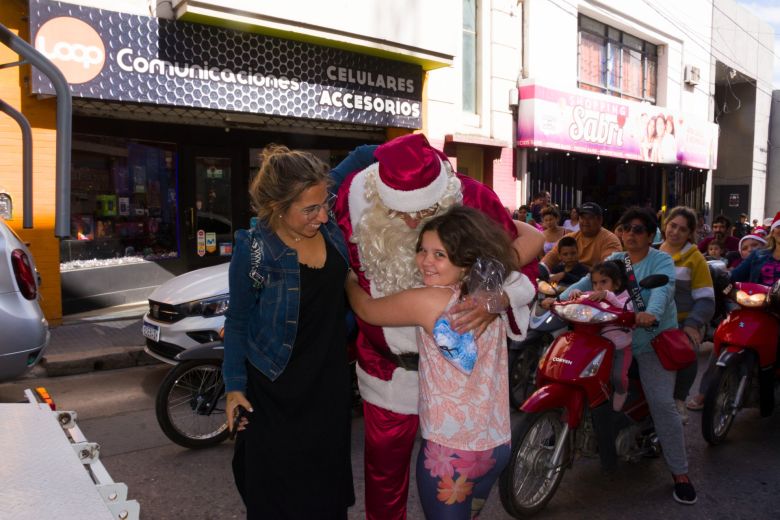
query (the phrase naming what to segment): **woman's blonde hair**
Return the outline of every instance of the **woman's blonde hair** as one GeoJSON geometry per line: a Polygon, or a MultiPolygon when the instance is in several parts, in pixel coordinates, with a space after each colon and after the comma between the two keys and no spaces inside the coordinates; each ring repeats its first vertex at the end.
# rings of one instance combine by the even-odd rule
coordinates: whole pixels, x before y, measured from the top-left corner
{"type": "Polygon", "coordinates": [[[249,193],[253,209],[259,218],[267,224],[271,222],[274,215],[284,213],[305,190],[321,183],[331,184],[329,173],[329,167],[321,160],[312,154],[307,152],[291,150],[282,145],[270,144],[263,149],[260,155],[262,166],[257,174],[250,184],[249,193]]]}

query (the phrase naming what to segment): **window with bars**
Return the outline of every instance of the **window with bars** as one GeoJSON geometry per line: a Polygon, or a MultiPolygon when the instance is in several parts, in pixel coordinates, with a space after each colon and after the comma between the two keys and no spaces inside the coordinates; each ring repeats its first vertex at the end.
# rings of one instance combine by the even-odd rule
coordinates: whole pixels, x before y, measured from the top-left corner
{"type": "Polygon", "coordinates": [[[645,101],[655,104],[657,89],[657,46],[590,18],[580,14],[579,20],[578,69],[578,87],[585,90],[604,93],[618,97],[639,101],[645,101]]]}

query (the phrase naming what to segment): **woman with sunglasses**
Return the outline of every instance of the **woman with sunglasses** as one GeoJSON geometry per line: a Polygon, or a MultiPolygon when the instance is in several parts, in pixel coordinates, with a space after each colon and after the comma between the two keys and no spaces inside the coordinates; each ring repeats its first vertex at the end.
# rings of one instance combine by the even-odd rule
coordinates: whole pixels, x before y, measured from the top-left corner
{"type": "Polygon", "coordinates": [[[227,396],[226,410],[230,426],[240,406],[247,411],[239,423],[233,463],[234,480],[247,508],[247,518],[347,519],[347,509],[354,501],[350,455],[350,380],[347,361],[344,283],[348,274],[347,251],[341,231],[328,217],[335,197],[329,194],[329,168],[312,154],[271,145],[262,152],[262,167],[250,187],[250,195],[259,220],[255,229],[238,231],[229,271],[230,305],[226,314],[223,370],[227,396]]]}
{"type": "MultiPolygon", "coordinates": [[[[676,373],[664,369],[651,345],[652,339],[662,331],[677,327],[677,312],[674,300],[675,266],[671,256],[651,247],[658,226],[654,213],[647,208],[631,207],[623,214],[619,221],[623,231],[624,252],[613,253],[607,259],[623,263],[626,256],[630,259],[636,280],[640,281],[652,274],[664,274],[670,279],[666,285],[652,289],[642,289],[640,293],[647,310],[635,314],[638,327],[634,329],[631,349],[638,366],[643,388],[667,466],[672,474],[674,485],[673,497],[677,502],[690,505],[696,502],[696,493],[688,475],[688,466],[683,427],[673,396],[676,373]]],[[[561,298],[567,298],[572,290],[592,291],[590,276],[586,276],[563,293],[561,298]]]]}

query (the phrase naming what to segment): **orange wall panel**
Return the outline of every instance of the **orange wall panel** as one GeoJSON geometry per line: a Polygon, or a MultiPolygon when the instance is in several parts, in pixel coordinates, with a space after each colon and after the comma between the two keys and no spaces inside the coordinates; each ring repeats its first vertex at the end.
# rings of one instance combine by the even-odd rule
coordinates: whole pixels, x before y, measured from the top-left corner
{"type": "MultiPolygon", "coordinates": [[[[0,99],[23,113],[30,123],[33,135],[33,207],[34,229],[22,229],[23,200],[22,191],[22,139],[21,132],[16,122],[4,114],[0,114],[0,187],[12,196],[15,214],[9,224],[29,245],[42,278],[41,295],[41,306],[48,320],[54,325],[60,324],[62,316],[59,241],[54,235],[55,183],[55,125],[56,103],[54,99],[38,99],[30,94],[29,82],[30,66],[0,69],[0,99]]],[[[29,42],[28,25],[24,18],[26,14],[26,2],[3,0],[0,4],[0,23],[29,42]]],[[[18,56],[4,45],[0,45],[0,63],[17,62],[18,56]]]]}

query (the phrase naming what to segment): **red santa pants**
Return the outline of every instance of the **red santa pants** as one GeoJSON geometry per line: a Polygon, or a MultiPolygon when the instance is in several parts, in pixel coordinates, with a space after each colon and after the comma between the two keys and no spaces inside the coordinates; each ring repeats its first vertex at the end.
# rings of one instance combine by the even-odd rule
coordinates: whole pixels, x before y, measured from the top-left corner
{"type": "Polygon", "coordinates": [[[406,520],[406,515],[411,458],[419,422],[417,415],[401,414],[364,402],[365,444],[365,503],[367,520],[406,520]]]}

